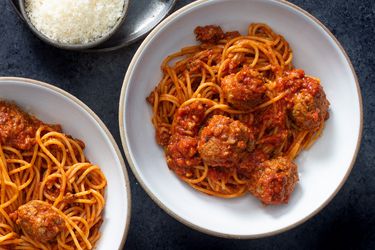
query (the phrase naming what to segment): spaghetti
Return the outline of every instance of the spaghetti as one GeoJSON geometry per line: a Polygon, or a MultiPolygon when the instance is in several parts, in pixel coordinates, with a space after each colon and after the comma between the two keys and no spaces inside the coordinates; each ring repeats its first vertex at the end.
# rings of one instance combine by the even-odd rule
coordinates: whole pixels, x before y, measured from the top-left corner
{"type": "Polygon", "coordinates": [[[104,195],[106,184],[106,179],[99,167],[89,162],[83,152],[85,145],[80,141],[62,133],[60,127],[55,125],[45,125],[34,117],[23,112],[15,105],[0,101],[0,114],[1,118],[0,129],[0,249],[20,249],[24,250],[39,249],[47,250],[62,249],[92,249],[100,236],[99,228],[102,222],[102,214],[105,202],[104,195]],[[7,126],[12,123],[15,126],[7,126]]]}
{"type": "Polygon", "coordinates": [[[265,24],[254,23],[249,26],[247,35],[242,35],[237,31],[224,33],[220,27],[211,25],[196,28],[194,32],[201,44],[184,48],[166,57],[161,65],[163,78],[146,100],[152,105],[152,122],[156,131],[156,140],[165,150],[168,166],[184,181],[198,191],[211,195],[226,198],[233,198],[243,195],[248,191],[266,204],[275,204],[286,203],[298,180],[297,167],[292,161],[303,150],[312,145],[322,132],[325,122],[328,118],[328,109],[329,105],[319,79],[305,75],[303,70],[295,69],[292,63],[293,53],[287,41],[265,24]]]}

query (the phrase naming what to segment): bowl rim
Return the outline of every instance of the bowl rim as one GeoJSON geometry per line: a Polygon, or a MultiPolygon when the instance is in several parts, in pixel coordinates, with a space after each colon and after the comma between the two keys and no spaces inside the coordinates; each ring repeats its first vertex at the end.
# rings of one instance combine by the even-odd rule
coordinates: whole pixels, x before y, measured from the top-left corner
{"type": "Polygon", "coordinates": [[[357,75],[349,57],[345,50],[338,40],[330,31],[326,26],[310,13],[298,6],[285,0],[266,0],[270,2],[276,2],[293,9],[310,19],[312,21],[326,32],[338,47],[340,51],[344,56],[350,68],[355,81],[359,103],[360,121],[359,131],[355,149],[349,167],[346,172],[344,177],[331,195],[318,207],[312,212],[300,220],[286,227],[268,232],[258,234],[238,235],[218,232],[196,225],[181,217],[162,203],[146,185],[140,176],[131,156],[127,145],[128,139],[125,132],[124,118],[125,106],[125,98],[131,74],[140,55],[143,50],[161,29],[184,12],[211,1],[213,2],[216,0],[197,0],[189,4],[176,11],[155,27],[153,31],[149,34],[138,48],[129,65],[125,75],[119,101],[119,127],[122,145],[128,162],[131,169],[137,180],[148,195],[154,202],[168,214],[177,220],[190,228],[209,235],[219,237],[233,239],[254,239],[272,236],[280,233],[285,232],[302,224],[313,217],[320,212],[323,208],[327,206],[340,190],[351,172],[355,163],[359,150],[362,138],[363,126],[363,105],[360,87],[357,75]]]}
{"type": "Polygon", "coordinates": [[[128,214],[126,215],[126,219],[124,232],[120,244],[119,249],[122,249],[124,247],[128,234],[131,217],[131,193],[130,184],[126,167],[125,162],[123,158],[120,150],[117,144],[112,135],[106,126],[96,114],[96,113],[89,108],[89,107],[76,97],[62,89],[59,88],[51,84],[36,80],[27,78],[19,77],[0,77],[0,83],[7,81],[16,81],[21,82],[27,84],[39,86],[57,93],[68,99],[72,101],[79,106],[90,116],[95,120],[110,141],[112,145],[119,160],[122,170],[127,192],[127,206],[128,214]]]}
{"type": "Polygon", "coordinates": [[[21,13],[24,18],[26,24],[37,37],[44,42],[50,45],[60,49],[71,50],[76,50],[76,51],[89,49],[97,46],[106,41],[115,34],[124,22],[127,15],[130,0],[123,0],[124,4],[123,9],[121,13],[121,17],[117,20],[114,26],[106,33],[102,36],[90,42],[83,44],[75,44],[61,43],[50,38],[45,35],[34,26],[31,21],[26,11],[25,2],[27,0],[18,0],[19,5],[21,13]]]}

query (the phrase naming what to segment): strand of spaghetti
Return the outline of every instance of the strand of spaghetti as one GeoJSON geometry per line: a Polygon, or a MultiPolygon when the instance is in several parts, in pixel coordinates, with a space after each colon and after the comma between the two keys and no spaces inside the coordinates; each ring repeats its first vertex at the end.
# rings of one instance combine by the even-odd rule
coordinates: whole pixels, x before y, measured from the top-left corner
{"type": "Polygon", "coordinates": [[[253,68],[257,62],[259,57],[259,53],[258,44],[250,40],[247,40],[243,41],[239,44],[228,48],[226,53],[235,52],[253,53],[254,54],[254,58],[252,63],[250,65],[251,68],[253,68]],[[253,52],[246,48],[244,48],[244,45],[248,45],[251,46],[254,51],[255,52],[253,52]]]}
{"type": "Polygon", "coordinates": [[[209,72],[211,76],[213,81],[216,81],[216,77],[215,74],[210,66],[203,62],[202,63],[203,67],[209,72]]]}
{"type": "Polygon", "coordinates": [[[177,93],[177,97],[181,100],[185,99],[184,98],[180,84],[179,85],[178,80],[176,74],[174,70],[168,67],[166,69],[168,74],[172,80],[173,83],[176,88],[177,93]]]}
{"type": "Polygon", "coordinates": [[[217,109],[220,109],[228,113],[233,114],[242,114],[246,113],[246,111],[236,110],[232,109],[232,108],[225,104],[215,104],[215,105],[206,110],[205,115],[206,116],[213,111],[217,109]]]}
{"type": "Polygon", "coordinates": [[[285,64],[290,65],[292,62],[293,57],[293,53],[291,52],[290,52],[288,57],[285,61],[285,64]]]}
{"type": "Polygon", "coordinates": [[[38,190],[39,185],[40,181],[40,173],[38,168],[34,165],[33,164],[33,168],[34,176],[33,181],[26,191],[26,200],[28,201],[36,199],[38,199],[38,192],[35,190],[38,190]]]}
{"type": "Polygon", "coordinates": [[[83,150],[79,144],[74,140],[70,138],[68,138],[69,143],[75,146],[76,150],[77,149],[80,156],[80,162],[85,162],[86,160],[86,158],[83,152],[83,150]]]}
{"type": "Polygon", "coordinates": [[[78,177],[77,184],[78,184],[82,183],[86,177],[91,171],[96,170],[100,170],[100,168],[98,166],[94,165],[91,166],[84,171],[79,178],[78,177]]]}
{"type": "Polygon", "coordinates": [[[79,216],[73,216],[69,218],[71,219],[70,220],[75,222],[77,224],[82,223],[84,227],[84,232],[83,232],[85,237],[88,238],[89,233],[89,229],[90,227],[86,220],[83,218],[79,216]],[[78,222],[80,223],[77,223],[78,222]]]}
{"type": "Polygon", "coordinates": [[[181,104],[180,108],[190,104],[194,102],[201,102],[206,103],[211,105],[215,105],[218,103],[210,99],[205,98],[201,98],[197,97],[198,98],[192,98],[188,100],[181,104]]]}
{"type": "Polygon", "coordinates": [[[203,67],[202,69],[201,67],[201,80],[200,84],[204,84],[202,83],[206,82],[206,72],[203,67]]]}
{"type": "Polygon", "coordinates": [[[159,102],[166,101],[170,102],[174,104],[178,107],[180,106],[179,102],[176,97],[173,96],[168,94],[162,94],[159,100],[159,102]]]}
{"type": "Polygon", "coordinates": [[[280,43],[280,44],[284,44],[285,42],[285,40],[281,35],[277,35],[275,40],[274,41],[274,46],[275,46],[280,43]]]}
{"type": "Polygon", "coordinates": [[[200,177],[196,179],[189,179],[181,176],[182,179],[189,183],[196,184],[204,180],[207,176],[208,171],[208,167],[205,163],[204,166],[204,171],[201,177],[200,177]]]}
{"type": "Polygon", "coordinates": [[[153,109],[153,114],[157,114],[159,103],[159,96],[157,91],[154,91],[153,94],[154,98],[153,109]]]}
{"type": "Polygon", "coordinates": [[[10,229],[14,227],[14,223],[13,222],[10,218],[8,214],[8,213],[5,212],[3,208],[0,207],[0,213],[3,217],[8,225],[4,224],[0,224],[4,226],[1,227],[5,227],[4,225],[8,226],[9,230],[10,229]]]}
{"type": "Polygon", "coordinates": [[[49,139],[48,141],[44,142],[43,142],[37,138],[37,142],[40,143],[42,150],[53,160],[56,165],[57,166],[61,166],[65,165],[67,157],[67,154],[65,145],[60,141],[56,139],[49,139]],[[51,151],[46,148],[50,146],[56,146],[60,148],[61,150],[57,152],[57,154],[55,157],[51,152],[51,151]],[[61,156],[59,153],[62,153],[62,157],[58,157],[61,156]],[[57,159],[61,158],[60,161],[57,159]]]}
{"type": "Polygon", "coordinates": [[[219,66],[218,73],[218,77],[217,75],[218,81],[218,83],[220,83],[222,78],[222,73],[223,71],[226,67],[230,61],[230,59],[228,58],[224,60],[223,59],[219,66]]]}
{"type": "Polygon", "coordinates": [[[286,91],[282,93],[270,100],[256,107],[249,112],[253,112],[255,111],[266,107],[278,101],[284,97],[288,92],[286,91]]]}
{"type": "MultiPolygon", "coordinates": [[[[78,249],[82,249],[82,248],[78,242],[74,232],[73,233],[72,227],[76,230],[81,237],[84,242],[88,248],[89,249],[93,248],[92,247],[91,243],[88,241],[86,237],[84,237],[84,234],[80,228],[65,215],[65,214],[55,207],[52,207],[53,210],[61,215],[64,219],[68,228],[68,230],[70,233],[75,243],[75,244],[78,249]]],[[[42,202],[41,200],[40,202],[42,202]]]]}
{"type": "Polygon", "coordinates": [[[19,194],[17,185],[12,182],[8,181],[4,181],[4,189],[8,186],[14,189],[15,191],[12,197],[5,202],[1,202],[0,207],[2,209],[6,208],[7,207],[11,204],[18,198],[19,194]]]}
{"type": "Polygon", "coordinates": [[[300,150],[301,144],[303,140],[308,133],[308,131],[303,131],[299,133],[297,138],[294,144],[295,145],[292,145],[290,150],[287,156],[290,160],[293,160],[297,154],[300,150]]]}
{"type": "Polygon", "coordinates": [[[191,186],[195,189],[204,193],[215,196],[225,198],[236,198],[241,196],[245,193],[246,187],[247,186],[242,186],[238,191],[232,194],[224,194],[217,192],[212,191],[204,188],[202,188],[194,184],[188,183],[191,186]]]}
{"type": "Polygon", "coordinates": [[[2,216],[3,215],[5,219],[8,224],[0,223],[0,229],[4,229],[8,231],[12,231],[13,229],[13,223],[11,219],[10,219],[8,215],[4,210],[5,209],[0,208],[0,212],[2,216]],[[11,223],[8,222],[10,221],[11,223]]]}
{"type": "Polygon", "coordinates": [[[30,162],[31,165],[34,165],[38,155],[38,151],[39,147],[38,144],[35,144],[34,147],[32,158],[30,162]]]}
{"type": "Polygon", "coordinates": [[[69,250],[74,250],[74,248],[68,245],[67,246],[63,240],[63,238],[61,238],[61,236],[57,238],[57,240],[59,248],[69,250]]]}
{"type": "Polygon", "coordinates": [[[14,148],[6,146],[1,147],[3,148],[3,151],[8,151],[13,153],[17,155],[18,158],[22,160],[23,158],[23,157],[20,151],[14,148]]]}
{"type": "Polygon", "coordinates": [[[56,137],[62,139],[64,143],[66,147],[67,147],[71,157],[72,157],[74,163],[76,163],[78,162],[75,156],[74,150],[73,149],[70,143],[70,142],[65,135],[62,134],[57,132],[50,132],[46,134],[40,139],[43,141],[50,137],[56,137]]]}
{"type": "Polygon", "coordinates": [[[8,165],[10,163],[15,163],[22,164],[24,165],[20,167],[12,170],[8,172],[10,176],[11,175],[24,171],[22,170],[24,170],[28,169],[32,167],[32,164],[30,164],[27,162],[23,160],[13,159],[8,159],[7,161],[8,165]]]}
{"type": "MultiPolygon", "coordinates": [[[[1,242],[0,241],[0,246],[7,246],[14,245],[18,245],[22,243],[22,240],[20,239],[15,238],[17,239],[8,239],[7,241],[1,242]]],[[[15,237],[17,237],[16,233],[14,236],[15,237]]],[[[6,247],[5,249],[7,249],[6,247]]]]}
{"type": "Polygon", "coordinates": [[[216,184],[215,186],[215,181],[213,179],[209,178],[207,178],[208,187],[210,188],[207,190],[213,192],[210,190],[216,191],[214,192],[219,193],[219,188],[216,184]]]}
{"type": "Polygon", "coordinates": [[[184,70],[184,74],[186,85],[187,83],[188,98],[191,98],[193,91],[192,92],[191,81],[190,76],[188,71],[186,70],[184,70]]]}
{"type": "Polygon", "coordinates": [[[324,123],[322,123],[319,127],[317,131],[313,134],[312,138],[306,142],[306,144],[302,146],[305,149],[309,149],[314,143],[321,135],[323,131],[324,127],[324,123]]]}
{"type": "Polygon", "coordinates": [[[21,236],[21,239],[24,241],[25,245],[23,246],[17,246],[16,250],[17,249],[33,250],[35,249],[50,250],[50,248],[49,248],[43,244],[35,241],[33,239],[32,240],[30,236],[26,235],[27,236],[21,236]]]}
{"type": "Polygon", "coordinates": [[[29,177],[26,182],[23,182],[23,184],[19,186],[18,185],[18,190],[20,191],[27,187],[32,181],[34,177],[35,174],[34,171],[30,171],[30,173],[29,177]]]}
{"type": "Polygon", "coordinates": [[[76,180],[75,179],[76,173],[83,168],[87,168],[91,166],[93,164],[89,163],[79,163],[75,164],[68,169],[65,174],[69,181],[69,182],[73,183],[72,182],[76,180]]]}
{"type": "Polygon", "coordinates": [[[240,180],[237,174],[237,170],[236,169],[234,170],[232,175],[234,179],[238,184],[242,185],[247,183],[247,181],[245,180],[240,180]]]}
{"type": "Polygon", "coordinates": [[[18,236],[13,232],[11,232],[9,233],[4,236],[0,236],[0,246],[1,244],[2,243],[6,240],[10,239],[10,238],[18,236]]]}
{"type": "Polygon", "coordinates": [[[99,216],[101,213],[104,207],[104,205],[105,201],[103,196],[97,191],[96,190],[92,190],[92,194],[94,195],[98,202],[99,208],[96,214],[96,216],[99,216]]]}
{"type": "MultiPolygon", "coordinates": [[[[40,147],[46,155],[48,155],[57,166],[59,171],[61,174],[61,179],[62,181],[60,191],[58,196],[54,202],[54,205],[58,204],[63,198],[64,192],[66,185],[66,179],[65,172],[59,161],[54,157],[51,153],[44,145],[41,140],[40,134],[44,127],[41,127],[37,130],[36,135],[36,140],[40,147]]],[[[65,150],[62,154],[66,154],[65,150]]]]}
{"type": "MultiPolygon", "coordinates": [[[[100,171],[97,172],[97,174],[101,177],[99,178],[95,178],[102,181],[100,182],[102,183],[95,184],[91,182],[91,181],[87,179],[86,182],[90,188],[94,189],[99,190],[103,189],[106,185],[106,181],[103,180],[104,174],[100,171]]],[[[94,180],[96,179],[94,178],[93,178],[94,180]]]]}
{"type": "Polygon", "coordinates": [[[166,57],[163,61],[161,65],[162,70],[166,70],[169,67],[168,64],[170,61],[177,57],[179,57],[187,53],[183,51],[179,51],[177,52],[176,52],[166,57]]]}
{"type": "Polygon", "coordinates": [[[197,98],[198,96],[198,95],[202,89],[209,87],[215,88],[219,93],[220,99],[220,103],[223,103],[224,101],[224,95],[222,89],[216,84],[211,82],[207,82],[205,83],[200,85],[197,89],[193,94],[191,97],[192,98],[197,98]]]}

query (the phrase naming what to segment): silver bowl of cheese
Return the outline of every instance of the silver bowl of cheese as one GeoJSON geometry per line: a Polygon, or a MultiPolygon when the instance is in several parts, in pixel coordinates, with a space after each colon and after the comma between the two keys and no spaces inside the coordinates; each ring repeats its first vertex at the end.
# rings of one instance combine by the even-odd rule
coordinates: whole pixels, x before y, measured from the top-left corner
{"type": "Polygon", "coordinates": [[[75,50],[83,50],[97,46],[111,37],[121,25],[125,18],[129,3],[129,0],[32,0],[19,0],[20,9],[30,29],[43,41],[51,45],[62,49],[75,50]]]}

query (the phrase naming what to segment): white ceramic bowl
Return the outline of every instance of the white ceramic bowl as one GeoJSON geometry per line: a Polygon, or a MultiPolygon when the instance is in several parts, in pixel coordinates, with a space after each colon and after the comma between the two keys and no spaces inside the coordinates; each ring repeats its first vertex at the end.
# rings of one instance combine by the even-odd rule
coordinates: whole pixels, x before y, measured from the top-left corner
{"type": "Polygon", "coordinates": [[[355,73],[348,57],[339,43],[329,31],[317,20],[299,7],[284,1],[260,0],[199,0],[177,11],[164,21],[149,34],[136,53],[128,69],[123,86],[120,103],[120,128],[124,150],[133,172],[141,185],[155,202],[168,213],[183,223],[205,233],[226,237],[239,238],[253,238],[271,235],[287,230],[309,219],[325,206],[336,194],[347,178],[354,163],[360,142],[362,127],[362,105],[359,87],[355,73]],[[294,51],[294,63],[296,67],[304,69],[306,73],[320,78],[330,103],[330,118],[327,122],[323,135],[310,150],[303,152],[297,159],[300,175],[300,181],[287,205],[275,206],[264,206],[250,195],[230,200],[211,197],[196,191],[181,181],[167,167],[163,151],[155,142],[154,129],[150,121],[152,113],[151,109],[145,99],[161,78],[160,64],[166,56],[188,45],[196,43],[193,33],[194,28],[199,25],[217,24],[222,26],[225,31],[238,30],[242,33],[246,32],[248,24],[254,22],[263,22],[268,24],[277,32],[285,36],[294,51]]]}
{"type": "Polygon", "coordinates": [[[106,191],[106,203],[104,213],[104,221],[100,230],[102,235],[95,248],[99,250],[114,249],[121,249],[126,239],[130,217],[130,207],[131,203],[129,182],[125,165],[117,144],[103,122],[88,107],[75,97],[58,88],[48,84],[33,80],[21,78],[8,78],[0,77],[0,99],[15,101],[20,106],[46,123],[54,123],[61,124],[64,132],[84,141],[86,145],[85,154],[90,161],[98,165],[105,174],[108,183],[106,191]]]}

